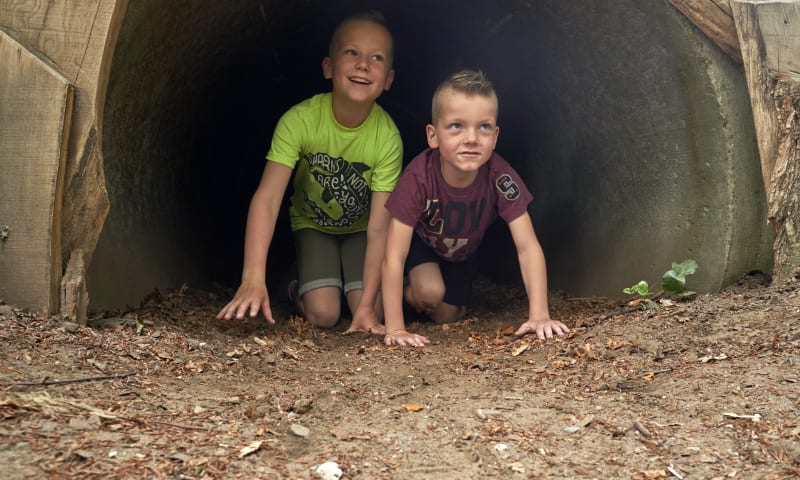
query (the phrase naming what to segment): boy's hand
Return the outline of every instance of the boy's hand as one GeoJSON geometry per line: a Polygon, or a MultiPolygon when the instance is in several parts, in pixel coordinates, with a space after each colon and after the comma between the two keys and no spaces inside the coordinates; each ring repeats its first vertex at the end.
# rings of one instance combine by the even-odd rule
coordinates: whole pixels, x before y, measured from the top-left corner
{"type": "Polygon", "coordinates": [[[518,337],[522,337],[527,334],[531,333],[535,333],[539,339],[547,339],[557,335],[560,336],[570,332],[569,328],[561,322],[548,318],[541,320],[529,320],[521,326],[519,328],[514,335],[518,337]]]}
{"type": "Polygon", "coordinates": [[[251,317],[255,317],[261,309],[265,318],[271,324],[275,323],[270,306],[269,297],[266,286],[261,283],[258,285],[244,283],[240,286],[232,300],[217,314],[216,318],[219,319],[231,320],[233,318],[240,320],[244,319],[246,313],[251,317]]]}
{"type": "Polygon", "coordinates": [[[384,342],[387,345],[394,345],[407,346],[422,347],[430,342],[428,338],[417,334],[412,334],[404,330],[388,333],[385,335],[384,342]]]}
{"type": "Polygon", "coordinates": [[[375,313],[374,309],[367,307],[359,307],[354,315],[352,322],[346,333],[359,332],[357,331],[382,335],[386,332],[384,325],[379,322],[375,313]]]}

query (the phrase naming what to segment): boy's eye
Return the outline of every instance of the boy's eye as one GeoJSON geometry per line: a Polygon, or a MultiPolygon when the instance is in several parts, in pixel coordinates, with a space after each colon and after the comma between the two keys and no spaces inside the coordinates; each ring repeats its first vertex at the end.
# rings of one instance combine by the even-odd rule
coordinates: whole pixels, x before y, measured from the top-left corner
{"type": "Polygon", "coordinates": [[[383,62],[384,60],[384,56],[380,54],[376,54],[372,56],[372,60],[380,62],[383,62]]]}
{"type": "Polygon", "coordinates": [[[462,126],[463,125],[457,122],[455,122],[447,125],[447,128],[450,129],[460,129],[462,126]]]}
{"type": "Polygon", "coordinates": [[[490,124],[486,123],[485,123],[480,126],[480,129],[486,131],[491,130],[492,126],[490,124]]]}
{"type": "Polygon", "coordinates": [[[345,55],[352,56],[356,56],[357,54],[357,52],[353,49],[346,49],[344,52],[345,55]]]}

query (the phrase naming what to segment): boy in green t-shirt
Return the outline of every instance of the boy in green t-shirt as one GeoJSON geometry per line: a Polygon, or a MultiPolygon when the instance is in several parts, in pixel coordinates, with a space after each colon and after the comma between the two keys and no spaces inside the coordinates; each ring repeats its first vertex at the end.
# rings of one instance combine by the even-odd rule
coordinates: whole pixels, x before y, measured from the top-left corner
{"type": "Polygon", "coordinates": [[[292,297],[302,315],[312,324],[323,327],[334,327],[340,316],[342,290],[353,316],[350,330],[384,334],[379,297],[380,272],[389,217],[384,205],[399,178],[402,167],[402,143],[398,129],[390,117],[375,101],[391,85],[394,78],[392,36],[379,13],[367,13],[348,17],[335,30],[331,40],[329,54],[322,62],[324,77],[332,80],[332,92],[314,96],[294,106],[282,116],[275,130],[261,181],[251,201],[248,214],[242,282],[234,297],[216,316],[221,319],[255,317],[261,309],[269,324],[274,322],[266,286],[267,256],[284,194],[294,171],[293,191],[289,213],[297,253],[298,281],[292,297]]]}

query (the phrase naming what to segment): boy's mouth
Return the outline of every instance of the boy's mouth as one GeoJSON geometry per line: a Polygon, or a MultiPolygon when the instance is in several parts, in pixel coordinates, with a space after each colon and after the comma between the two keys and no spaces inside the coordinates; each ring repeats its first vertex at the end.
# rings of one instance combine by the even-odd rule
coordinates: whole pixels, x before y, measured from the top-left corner
{"type": "Polygon", "coordinates": [[[354,83],[356,83],[362,85],[370,85],[372,82],[364,78],[360,77],[349,77],[349,80],[354,83]]]}

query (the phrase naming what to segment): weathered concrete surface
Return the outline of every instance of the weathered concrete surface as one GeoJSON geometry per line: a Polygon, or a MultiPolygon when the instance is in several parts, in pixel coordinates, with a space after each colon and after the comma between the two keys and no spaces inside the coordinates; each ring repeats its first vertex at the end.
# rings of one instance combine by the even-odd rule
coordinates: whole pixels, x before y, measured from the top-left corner
{"type": "MultiPolygon", "coordinates": [[[[494,5],[469,0],[459,3],[458,13],[442,2],[372,2],[391,20],[397,43],[397,81],[380,102],[393,114],[405,138],[407,159],[422,149],[431,93],[443,76],[461,67],[482,68],[496,83],[501,101],[499,151],[523,174],[536,198],[531,211],[548,259],[550,286],[576,294],[621,295],[621,289],[643,279],[655,284],[671,262],[694,257],[702,269],[689,281],[699,291],[715,291],[749,270],[770,269],[772,235],[765,230],[765,199],[746,85],[740,68],[664,0],[509,1],[494,5]]],[[[259,177],[272,128],[284,109],[313,93],[329,88],[319,69],[332,25],[344,14],[359,7],[355,2],[308,2],[236,0],[204,3],[201,8],[190,3],[130,0],[122,25],[110,73],[101,132],[103,161],[111,208],[88,270],[88,284],[93,307],[136,303],[148,290],[180,285],[237,284],[241,266],[245,210],[259,177]]],[[[505,227],[497,224],[483,251],[488,274],[500,280],[518,279],[516,261],[505,227]]],[[[293,254],[287,222],[283,222],[272,251],[272,266],[287,265],[293,254]]]]}

